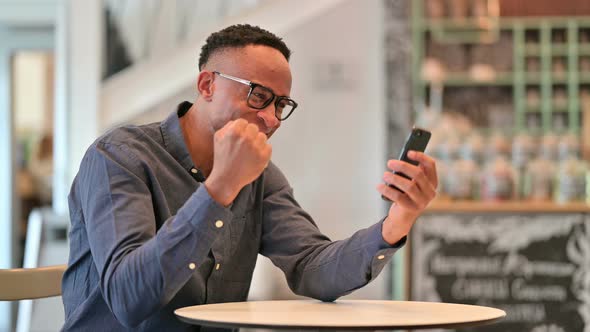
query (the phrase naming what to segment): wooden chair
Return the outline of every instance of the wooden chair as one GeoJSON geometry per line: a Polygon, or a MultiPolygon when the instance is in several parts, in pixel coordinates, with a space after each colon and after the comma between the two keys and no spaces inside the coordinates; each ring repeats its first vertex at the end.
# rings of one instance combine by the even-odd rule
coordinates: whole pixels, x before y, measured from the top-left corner
{"type": "Polygon", "coordinates": [[[36,299],[61,295],[61,281],[67,265],[56,265],[47,267],[31,268],[0,269],[0,301],[12,301],[30,299],[36,299]]]}
{"type": "MultiPolygon", "coordinates": [[[[48,209],[36,209],[31,212],[28,220],[27,235],[24,255],[23,268],[5,269],[0,269],[0,301],[18,301],[18,310],[15,332],[27,332],[32,328],[34,307],[40,308],[47,315],[47,309],[62,305],[60,299],[54,299],[39,301],[33,300],[45,298],[61,296],[61,282],[67,265],[57,265],[64,261],[59,258],[55,259],[55,245],[53,251],[47,252],[49,250],[45,243],[50,230],[55,229],[54,224],[61,221],[48,209]],[[53,259],[47,259],[47,255],[52,255],[53,259]],[[39,267],[40,264],[48,264],[43,267],[39,267]],[[44,251],[42,256],[42,246],[44,251]]],[[[55,321],[48,322],[48,330],[58,330],[59,318],[55,321]]],[[[51,309],[51,313],[55,315],[64,314],[58,309],[51,309]]],[[[38,328],[39,321],[35,324],[38,328]]],[[[14,308],[9,310],[13,312],[14,308]]]]}

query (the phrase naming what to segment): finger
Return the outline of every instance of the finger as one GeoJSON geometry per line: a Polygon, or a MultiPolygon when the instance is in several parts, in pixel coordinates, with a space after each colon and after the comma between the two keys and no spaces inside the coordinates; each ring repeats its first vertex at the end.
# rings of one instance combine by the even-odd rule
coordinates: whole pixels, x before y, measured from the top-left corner
{"type": "Polygon", "coordinates": [[[256,140],[257,144],[260,144],[262,146],[266,144],[267,144],[268,138],[265,134],[259,131],[257,133],[256,140]]]}
{"type": "Polygon", "coordinates": [[[415,151],[409,151],[408,156],[411,159],[419,162],[419,166],[423,169],[429,181],[436,187],[438,183],[438,177],[436,169],[436,163],[435,159],[421,152],[415,151]]]}
{"type": "Polygon", "coordinates": [[[387,183],[387,184],[394,185],[404,191],[410,187],[413,180],[403,177],[403,175],[394,173],[389,171],[387,171],[383,173],[383,178],[382,176],[383,181],[387,183]]]}
{"type": "Polygon", "coordinates": [[[247,124],[243,119],[239,119],[237,120],[229,121],[221,130],[223,131],[223,135],[229,135],[234,137],[238,137],[241,135],[245,128],[247,124]]]}
{"type": "Polygon", "coordinates": [[[248,121],[244,120],[246,119],[239,118],[235,120],[231,120],[237,125],[246,127],[244,126],[248,125],[248,121]]]}
{"type": "Polygon", "coordinates": [[[420,200],[425,199],[428,201],[432,200],[436,195],[436,184],[431,183],[429,179],[425,173],[423,167],[417,166],[419,167],[410,167],[411,174],[407,175],[413,180],[403,184],[408,187],[402,188],[405,192],[409,194],[410,198],[420,200]]]}
{"type": "Polygon", "coordinates": [[[410,209],[415,209],[418,207],[408,198],[409,197],[402,192],[383,183],[379,183],[377,187],[377,191],[382,195],[391,201],[405,208],[410,209]]]}
{"type": "Polygon", "coordinates": [[[248,124],[248,123],[246,120],[242,119],[236,119],[238,120],[234,120],[233,123],[232,127],[236,130],[241,131],[245,129],[248,124]]]}
{"type": "MultiPolygon", "coordinates": [[[[393,184],[407,195],[409,199],[413,201],[416,206],[421,207],[425,207],[430,200],[432,193],[424,191],[417,183],[415,180],[410,180],[403,177],[398,174],[396,174],[389,172],[384,172],[383,178],[386,183],[393,184]]],[[[421,176],[426,184],[428,184],[423,174],[421,176]]]]}
{"type": "Polygon", "coordinates": [[[245,135],[248,138],[252,140],[254,140],[256,139],[259,132],[258,128],[256,125],[252,124],[247,124],[244,129],[245,135]]]}
{"type": "Polygon", "coordinates": [[[421,188],[427,189],[431,187],[435,188],[438,184],[437,179],[436,167],[429,169],[434,161],[433,159],[427,156],[422,154],[422,155],[427,158],[423,159],[424,164],[421,163],[417,166],[404,161],[396,160],[388,160],[387,166],[395,172],[402,173],[415,180],[423,187],[421,188]],[[426,185],[426,182],[430,182],[432,185],[426,185]],[[425,175],[425,179],[421,178],[425,175]]]}
{"type": "Polygon", "coordinates": [[[427,205],[430,201],[436,197],[436,184],[432,184],[422,172],[422,175],[417,178],[418,180],[414,179],[416,185],[419,189],[420,193],[426,198],[425,205],[427,205]]]}
{"type": "Polygon", "coordinates": [[[391,171],[405,174],[406,175],[411,178],[417,176],[420,171],[421,171],[419,167],[411,164],[408,162],[402,160],[398,160],[394,159],[388,161],[387,166],[391,171]]]}
{"type": "MultiPolygon", "coordinates": [[[[404,161],[396,160],[390,160],[387,166],[395,172],[402,173],[412,179],[415,182],[402,182],[399,186],[402,190],[408,193],[412,199],[416,200],[417,203],[422,203],[423,199],[432,200],[436,195],[436,189],[437,183],[431,183],[431,181],[425,173],[423,167],[413,165],[404,161]]],[[[398,186],[397,181],[394,185],[398,186]]]]}

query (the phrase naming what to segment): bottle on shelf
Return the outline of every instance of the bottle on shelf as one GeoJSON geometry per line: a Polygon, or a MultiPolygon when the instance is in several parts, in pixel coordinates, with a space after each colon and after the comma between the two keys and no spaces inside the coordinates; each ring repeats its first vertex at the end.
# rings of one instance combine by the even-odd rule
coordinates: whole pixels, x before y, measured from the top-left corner
{"type": "Polygon", "coordinates": [[[448,163],[443,160],[438,158],[434,158],[436,163],[436,167],[438,178],[437,197],[440,199],[444,199],[448,197],[448,190],[447,186],[446,179],[448,175],[449,168],[448,163]]]}
{"type": "Polygon", "coordinates": [[[561,161],[572,158],[579,158],[580,154],[580,143],[578,138],[575,134],[568,133],[561,136],[558,143],[557,147],[558,159],[561,161]]]}
{"type": "MultiPolygon", "coordinates": [[[[536,155],[534,138],[530,135],[523,132],[516,135],[513,140],[512,147],[512,163],[517,173],[519,179],[524,179],[526,168],[530,161],[534,159],[536,155]]],[[[524,182],[520,180],[519,185],[516,189],[516,195],[518,199],[525,196],[524,182]]]]}
{"type": "Polygon", "coordinates": [[[587,200],[587,194],[586,189],[587,185],[588,166],[586,162],[580,159],[580,144],[578,138],[573,134],[569,133],[561,136],[557,146],[557,154],[559,161],[555,179],[554,198],[557,203],[579,202],[587,200]]]}
{"type": "Polygon", "coordinates": [[[452,162],[445,175],[444,182],[445,193],[449,198],[457,200],[470,200],[477,199],[477,193],[479,174],[479,168],[473,159],[465,159],[461,158],[452,162]]]}
{"type": "Polygon", "coordinates": [[[499,157],[502,157],[506,159],[510,159],[511,149],[511,145],[507,135],[499,131],[496,131],[489,137],[486,152],[486,157],[487,161],[492,161],[499,157]]]}
{"type": "Polygon", "coordinates": [[[457,160],[459,156],[460,145],[460,139],[458,135],[454,134],[449,134],[441,145],[439,151],[441,159],[448,163],[452,163],[453,161],[457,160]]]}
{"type": "Polygon", "coordinates": [[[445,190],[449,198],[457,200],[472,200],[478,198],[478,181],[480,174],[480,168],[478,164],[483,158],[483,153],[484,145],[483,138],[473,131],[459,148],[458,158],[452,162],[447,170],[445,178],[445,190]]]}
{"type": "Polygon", "coordinates": [[[571,156],[566,159],[559,162],[555,178],[554,193],[554,199],[557,203],[582,202],[587,201],[587,187],[588,167],[587,163],[574,156],[571,156]]]}
{"type": "Polygon", "coordinates": [[[545,133],[541,138],[541,143],[540,147],[539,154],[542,158],[555,162],[558,160],[558,149],[559,137],[553,133],[545,133]]]}
{"type": "Polygon", "coordinates": [[[487,162],[482,172],[480,189],[481,195],[481,199],[485,201],[504,201],[516,199],[516,189],[518,186],[518,175],[515,169],[504,155],[497,155],[495,159],[487,162]]]}
{"type": "Polygon", "coordinates": [[[552,198],[554,178],[556,173],[556,166],[554,162],[540,156],[532,160],[528,163],[524,173],[522,197],[524,200],[539,201],[550,201],[552,198]]]}
{"type": "Polygon", "coordinates": [[[476,164],[480,165],[484,163],[485,155],[485,148],[486,146],[485,141],[482,135],[474,131],[468,135],[463,144],[459,153],[462,159],[466,159],[473,160],[476,164]]]}
{"type": "Polygon", "coordinates": [[[530,135],[524,132],[516,135],[513,140],[512,147],[512,161],[516,168],[521,169],[525,168],[529,161],[535,158],[536,154],[535,148],[536,146],[534,138],[530,135]]]}

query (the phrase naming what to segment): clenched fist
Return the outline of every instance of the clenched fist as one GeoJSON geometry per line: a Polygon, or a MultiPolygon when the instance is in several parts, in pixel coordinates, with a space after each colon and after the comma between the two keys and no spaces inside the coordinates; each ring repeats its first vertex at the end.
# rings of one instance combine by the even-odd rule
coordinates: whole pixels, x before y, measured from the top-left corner
{"type": "Polygon", "coordinates": [[[241,118],[227,123],[224,127],[217,131],[214,136],[214,154],[213,167],[211,173],[205,182],[206,187],[210,194],[216,201],[225,206],[229,205],[235,198],[241,189],[259,177],[269,163],[272,152],[272,146],[268,143],[266,134],[259,131],[258,127],[241,118]]]}

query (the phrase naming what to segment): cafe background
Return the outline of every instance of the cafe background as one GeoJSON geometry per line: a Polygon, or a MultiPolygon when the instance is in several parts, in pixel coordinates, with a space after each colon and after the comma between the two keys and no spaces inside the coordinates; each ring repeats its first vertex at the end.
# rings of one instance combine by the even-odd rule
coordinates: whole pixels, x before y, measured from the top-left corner
{"type": "MultiPolygon", "coordinates": [[[[322,230],[333,239],[342,239],[382,218],[388,209],[374,188],[380,182],[386,159],[396,157],[413,124],[434,132],[428,150],[439,161],[439,196],[413,230],[408,244],[376,280],[347,298],[438,301],[488,305],[507,310],[506,320],[477,331],[590,331],[590,186],[588,168],[590,133],[590,1],[429,0],[298,0],[173,0],[36,0],[0,2],[0,268],[59,264],[67,262],[68,190],[86,148],[104,131],[122,124],[141,124],[161,120],[182,100],[193,100],[199,48],[209,33],[232,23],[255,23],[282,36],[293,51],[291,63],[294,80],[291,94],[301,106],[272,139],[274,161],[286,173],[302,206],[310,212],[322,230]],[[26,227],[39,220],[42,227],[26,227]]],[[[54,331],[64,322],[60,298],[33,301],[32,311],[18,313],[16,303],[0,303],[0,331],[54,331]]],[[[294,299],[281,274],[266,258],[259,258],[249,299],[294,299]]]]}

